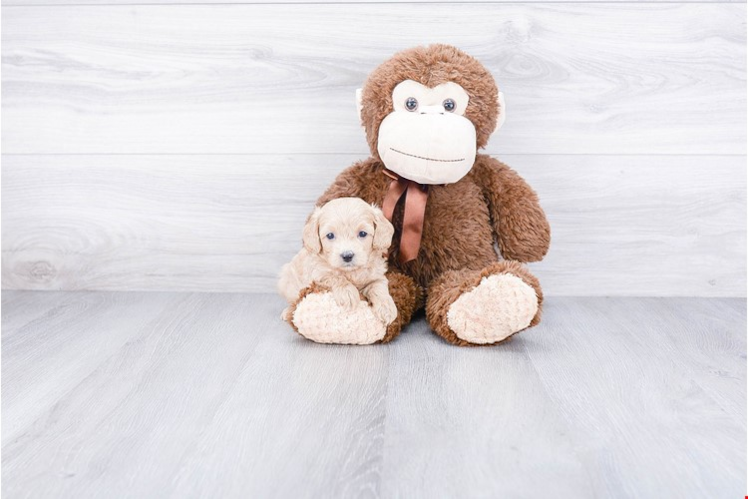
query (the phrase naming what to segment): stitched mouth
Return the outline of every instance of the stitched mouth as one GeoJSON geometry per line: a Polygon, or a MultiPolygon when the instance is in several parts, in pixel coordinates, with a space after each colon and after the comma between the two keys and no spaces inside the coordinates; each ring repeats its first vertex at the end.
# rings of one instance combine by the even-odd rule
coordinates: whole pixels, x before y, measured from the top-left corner
{"type": "Polygon", "coordinates": [[[446,163],[455,162],[461,162],[466,159],[454,159],[450,160],[438,159],[430,158],[403,152],[390,147],[389,149],[394,152],[407,156],[430,161],[443,162],[448,162],[446,163]]]}

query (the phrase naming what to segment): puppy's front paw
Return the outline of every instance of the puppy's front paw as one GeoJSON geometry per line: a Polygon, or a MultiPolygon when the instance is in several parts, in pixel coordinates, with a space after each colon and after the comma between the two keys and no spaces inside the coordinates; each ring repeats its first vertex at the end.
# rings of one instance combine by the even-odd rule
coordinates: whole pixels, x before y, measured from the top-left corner
{"type": "Polygon", "coordinates": [[[341,307],[353,308],[360,300],[359,290],[354,285],[348,285],[333,290],[333,296],[338,305],[341,307]]]}
{"type": "Polygon", "coordinates": [[[394,321],[397,316],[397,309],[394,301],[389,294],[386,295],[372,302],[372,308],[375,316],[386,325],[388,325],[394,321]]]}

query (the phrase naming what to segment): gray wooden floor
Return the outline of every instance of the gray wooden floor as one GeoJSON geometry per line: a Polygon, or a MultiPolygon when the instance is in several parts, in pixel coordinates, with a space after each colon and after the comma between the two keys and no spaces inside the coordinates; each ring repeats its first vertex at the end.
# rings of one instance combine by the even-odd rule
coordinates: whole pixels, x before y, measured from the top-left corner
{"type": "Polygon", "coordinates": [[[745,299],[549,298],[543,324],[503,345],[487,348],[455,348],[430,333],[421,318],[392,344],[361,347],[315,345],[299,337],[277,319],[283,303],[275,296],[250,294],[5,292],[2,297],[2,490],[4,497],[240,497],[244,496],[455,497],[742,497],[746,492],[746,305],[745,299]]]}

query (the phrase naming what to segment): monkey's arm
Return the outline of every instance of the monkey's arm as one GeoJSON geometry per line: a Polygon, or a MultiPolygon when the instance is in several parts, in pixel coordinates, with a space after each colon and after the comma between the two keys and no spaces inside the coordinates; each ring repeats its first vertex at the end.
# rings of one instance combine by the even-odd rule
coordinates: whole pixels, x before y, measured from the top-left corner
{"type": "Polygon", "coordinates": [[[317,206],[321,206],[334,199],[345,197],[360,197],[368,203],[382,204],[381,196],[389,179],[382,172],[380,164],[370,157],[369,159],[356,163],[340,173],[333,182],[317,201],[317,206]]]}
{"type": "Polygon", "coordinates": [[[488,204],[493,226],[501,253],[504,258],[524,262],[540,261],[545,255],[550,243],[550,228],[544,212],[540,206],[537,195],[521,177],[506,165],[491,157],[479,155],[474,166],[474,178],[481,187],[488,204]]]}

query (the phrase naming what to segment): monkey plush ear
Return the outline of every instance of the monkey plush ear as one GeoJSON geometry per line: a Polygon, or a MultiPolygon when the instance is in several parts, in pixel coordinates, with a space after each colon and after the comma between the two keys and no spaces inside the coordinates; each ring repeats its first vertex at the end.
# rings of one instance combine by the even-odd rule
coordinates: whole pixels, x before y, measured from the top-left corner
{"type": "Polygon", "coordinates": [[[375,250],[385,252],[389,249],[394,233],[394,228],[390,221],[386,219],[381,209],[372,204],[372,209],[374,213],[374,218],[375,232],[372,243],[375,250]]]}
{"type": "Polygon", "coordinates": [[[356,103],[358,115],[359,120],[361,120],[361,114],[363,106],[362,99],[362,93],[363,89],[362,88],[358,88],[357,90],[356,88],[356,103]]]}
{"type": "Polygon", "coordinates": [[[302,239],[303,245],[306,250],[313,254],[318,254],[322,251],[321,242],[319,236],[319,218],[321,211],[321,207],[315,207],[314,211],[309,217],[303,230],[302,239]]]}
{"type": "Polygon", "coordinates": [[[497,122],[495,127],[494,132],[496,132],[501,128],[505,121],[506,117],[506,105],[503,92],[499,92],[499,98],[498,96],[499,106],[499,113],[497,117],[497,122]]]}

